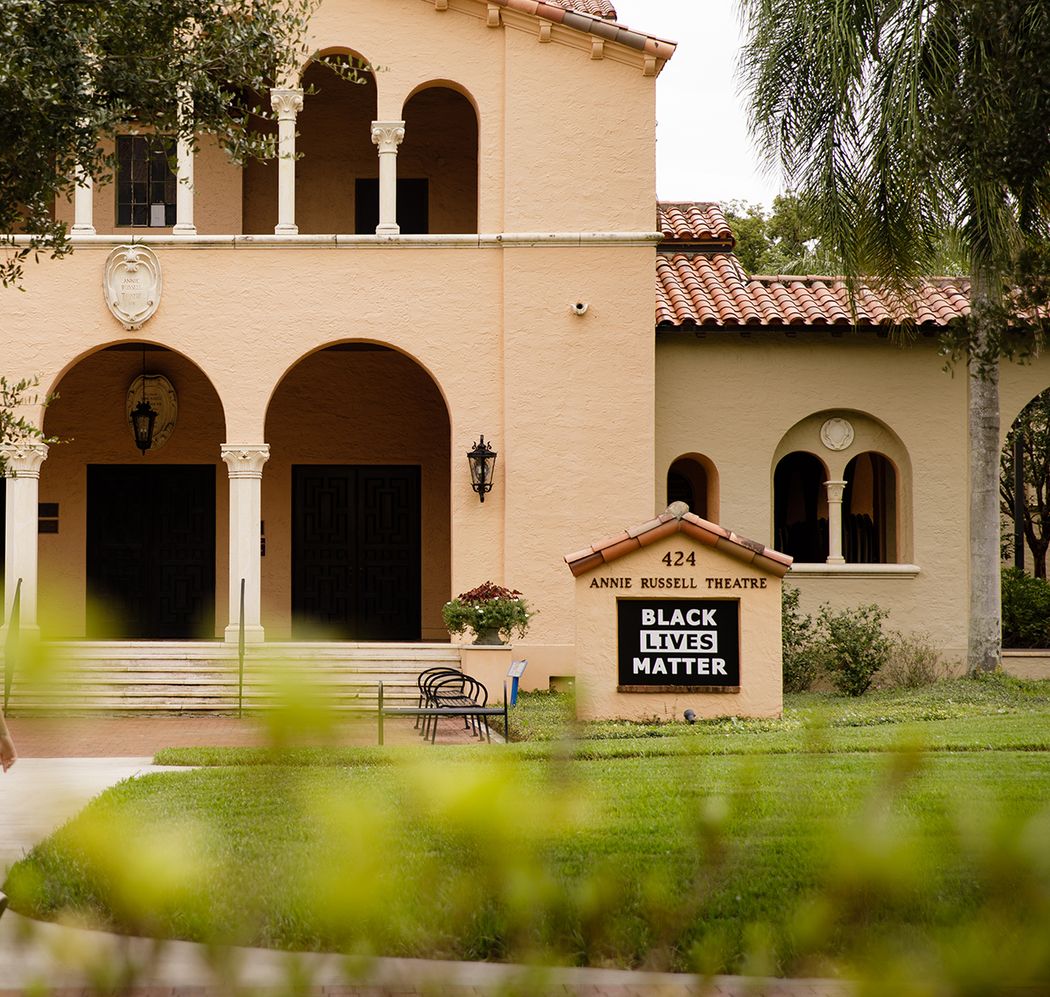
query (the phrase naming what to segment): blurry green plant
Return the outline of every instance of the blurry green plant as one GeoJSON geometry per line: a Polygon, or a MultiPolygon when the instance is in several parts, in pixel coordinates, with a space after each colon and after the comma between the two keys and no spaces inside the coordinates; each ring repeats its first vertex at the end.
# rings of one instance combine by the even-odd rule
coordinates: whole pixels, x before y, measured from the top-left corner
{"type": "Polygon", "coordinates": [[[1003,634],[1004,647],[1017,648],[1050,648],[1050,582],[1030,576],[1015,568],[1002,568],[1001,579],[1003,634]]]}
{"type": "Polygon", "coordinates": [[[452,636],[471,630],[478,639],[490,632],[498,633],[500,637],[506,640],[516,633],[519,638],[525,637],[532,615],[523,594],[488,581],[470,591],[460,594],[442,607],[442,620],[452,636]]]}

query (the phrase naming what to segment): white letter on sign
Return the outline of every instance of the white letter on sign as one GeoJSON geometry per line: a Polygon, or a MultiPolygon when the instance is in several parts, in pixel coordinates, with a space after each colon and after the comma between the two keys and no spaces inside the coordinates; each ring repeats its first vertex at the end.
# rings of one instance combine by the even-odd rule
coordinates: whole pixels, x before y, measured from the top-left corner
{"type": "Polygon", "coordinates": [[[645,626],[652,626],[656,621],[656,615],[654,610],[642,608],[642,624],[645,626]]]}

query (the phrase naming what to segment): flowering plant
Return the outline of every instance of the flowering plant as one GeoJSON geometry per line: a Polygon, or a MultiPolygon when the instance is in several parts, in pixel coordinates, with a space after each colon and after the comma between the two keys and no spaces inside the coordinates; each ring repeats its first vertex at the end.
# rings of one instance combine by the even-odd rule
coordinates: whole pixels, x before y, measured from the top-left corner
{"type": "Polygon", "coordinates": [[[442,611],[443,621],[452,635],[461,634],[471,629],[477,638],[482,638],[487,634],[498,633],[500,637],[509,638],[515,631],[519,638],[524,636],[528,628],[530,618],[534,615],[529,609],[522,593],[490,582],[486,582],[444,604],[442,611]]]}

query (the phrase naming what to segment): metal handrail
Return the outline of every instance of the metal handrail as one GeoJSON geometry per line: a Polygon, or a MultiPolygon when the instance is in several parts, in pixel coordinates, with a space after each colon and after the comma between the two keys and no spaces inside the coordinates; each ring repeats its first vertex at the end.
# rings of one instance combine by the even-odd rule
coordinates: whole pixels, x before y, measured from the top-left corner
{"type": "Polygon", "coordinates": [[[20,633],[20,592],[23,578],[18,578],[13,599],[5,646],[3,709],[7,712],[13,680],[15,664],[18,653],[18,648],[20,633]]]}
{"type": "Polygon", "coordinates": [[[246,581],[243,577],[240,581],[240,594],[238,640],[239,681],[238,686],[238,718],[243,717],[243,693],[245,649],[245,624],[244,620],[245,604],[245,589],[246,581]]]}

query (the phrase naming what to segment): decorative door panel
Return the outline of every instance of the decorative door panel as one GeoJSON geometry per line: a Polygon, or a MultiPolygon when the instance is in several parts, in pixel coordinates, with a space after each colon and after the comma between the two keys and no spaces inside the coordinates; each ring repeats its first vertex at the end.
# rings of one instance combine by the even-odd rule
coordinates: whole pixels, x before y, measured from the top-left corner
{"type": "Polygon", "coordinates": [[[292,593],[293,631],[296,636],[318,636],[320,632],[339,639],[373,641],[418,640],[420,633],[421,544],[420,539],[420,468],[416,466],[341,465],[333,466],[293,466],[293,574],[292,593]]]}

